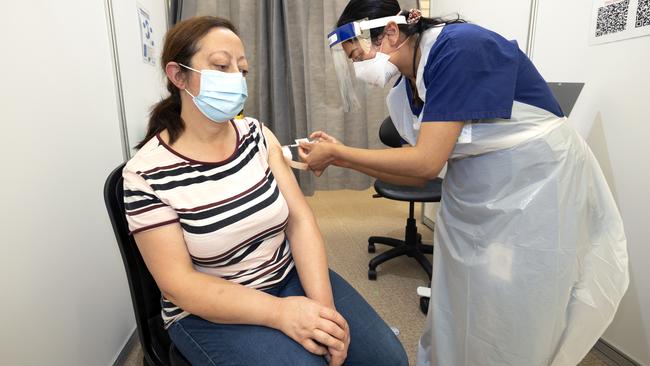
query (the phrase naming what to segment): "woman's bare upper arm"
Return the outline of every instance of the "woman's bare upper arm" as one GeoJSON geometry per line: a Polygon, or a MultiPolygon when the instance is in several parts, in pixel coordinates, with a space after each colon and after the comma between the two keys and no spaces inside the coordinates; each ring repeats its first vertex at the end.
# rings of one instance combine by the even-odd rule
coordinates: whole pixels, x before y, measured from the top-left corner
{"type": "Polygon", "coordinates": [[[176,222],[134,234],[134,238],[147,267],[151,273],[160,289],[166,297],[174,297],[174,295],[183,285],[183,275],[190,273],[194,270],[185,242],[180,224],[176,222]]]}
{"type": "Polygon", "coordinates": [[[269,155],[269,165],[281,191],[289,207],[290,215],[290,219],[300,217],[305,214],[311,214],[311,210],[308,205],[291,169],[284,159],[281,146],[274,134],[264,125],[263,130],[267,143],[269,155]]]}

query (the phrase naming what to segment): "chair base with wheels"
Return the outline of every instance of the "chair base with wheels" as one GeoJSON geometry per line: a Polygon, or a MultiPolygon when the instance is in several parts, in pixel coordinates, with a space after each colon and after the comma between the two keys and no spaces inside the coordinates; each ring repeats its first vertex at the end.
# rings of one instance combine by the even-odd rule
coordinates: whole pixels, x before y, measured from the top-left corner
{"type": "Polygon", "coordinates": [[[374,188],[377,193],[374,197],[384,197],[389,199],[409,202],[409,216],[406,224],[404,240],[387,237],[377,236],[371,236],[368,240],[368,253],[375,253],[375,244],[381,244],[393,247],[389,250],[374,257],[369,263],[368,278],[371,280],[377,280],[377,266],[391,259],[405,255],[414,258],[420,264],[427,274],[430,279],[432,275],[432,266],[430,262],[424,254],[433,254],[433,246],[423,244],[421,234],[418,233],[416,222],[414,215],[414,208],[415,202],[439,202],[441,197],[441,191],[442,179],[437,178],[427,182],[424,187],[415,187],[394,185],[379,180],[375,181],[374,188]]]}

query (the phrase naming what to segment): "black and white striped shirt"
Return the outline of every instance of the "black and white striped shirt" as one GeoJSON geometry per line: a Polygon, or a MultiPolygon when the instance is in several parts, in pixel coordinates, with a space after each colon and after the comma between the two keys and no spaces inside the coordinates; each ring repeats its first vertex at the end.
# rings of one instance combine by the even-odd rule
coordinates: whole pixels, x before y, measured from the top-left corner
{"type": "MultiPolygon", "coordinates": [[[[219,162],[199,162],[183,156],[171,148],[158,135],[147,142],[127,164],[124,169],[124,196],[127,218],[131,232],[135,233],[174,223],[180,223],[188,250],[196,270],[257,289],[269,288],[278,283],[287,275],[294,265],[289,246],[284,233],[288,217],[288,206],[277,185],[268,163],[268,151],[261,124],[254,119],[246,118],[232,121],[237,133],[237,142],[235,150],[229,158],[219,162]]],[[[163,298],[162,303],[165,327],[189,314],[163,298]]]]}

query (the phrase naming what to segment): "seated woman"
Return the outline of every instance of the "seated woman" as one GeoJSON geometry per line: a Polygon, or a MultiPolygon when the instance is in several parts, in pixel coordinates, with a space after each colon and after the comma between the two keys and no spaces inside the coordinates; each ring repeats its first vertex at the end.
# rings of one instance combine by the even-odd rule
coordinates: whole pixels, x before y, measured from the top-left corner
{"type": "Polygon", "coordinates": [[[386,324],[360,295],[336,273],[328,269],[323,240],[313,215],[305,200],[273,134],[259,122],[251,118],[233,119],[243,106],[247,93],[245,78],[248,68],[243,46],[232,23],[216,17],[199,17],[180,22],[167,33],[162,56],[162,65],[167,76],[170,96],[156,105],[152,112],[146,137],[137,147],[139,151],[124,168],[124,197],[129,225],[144,259],[163,295],[162,310],[164,325],[177,348],[193,365],[407,365],[407,357],[401,344],[386,324]]]}

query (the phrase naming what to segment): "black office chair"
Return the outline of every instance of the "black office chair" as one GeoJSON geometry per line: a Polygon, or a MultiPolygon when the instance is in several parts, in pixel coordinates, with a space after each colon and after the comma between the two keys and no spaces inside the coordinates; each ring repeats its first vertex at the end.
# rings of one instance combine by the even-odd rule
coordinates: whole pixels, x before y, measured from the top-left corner
{"type": "Polygon", "coordinates": [[[143,365],[148,366],[189,366],[190,364],[180,353],[173,344],[163,326],[160,301],[161,294],[154,280],[148,270],[140,254],[133,237],[129,232],[124,206],[122,170],[125,164],[122,164],[110,173],[104,185],[104,199],[123,261],[128,281],[135,314],[137,329],[144,356],[143,365]]]}
{"type": "MultiPolygon", "coordinates": [[[[439,202],[441,198],[442,179],[438,178],[428,181],[424,187],[401,186],[387,183],[380,180],[375,181],[374,188],[377,193],[372,197],[381,197],[394,200],[409,202],[409,215],[406,226],[404,240],[387,237],[371,236],[368,240],[368,253],[375,253],[375,244],[382,244],[392,246],[393,248],[374,257],[369,263],[368,278],[375,281],[377,277],[376,267],[390,259],[405,255],[415,258],[431,279],[432,273],[432,266],[429,260],[425,257],[425,253],[432,254],[433,246],[423,244],[421,235],[417,231],[416,221],[414,217],[414,206],[416,202],[439,202]]],[[[379,135],[380,139],[385,145],[397,148],[402,146],[402,141],[398,132],[395,128],[390,117],[387,117],[380,126],[379,135]]]]}

